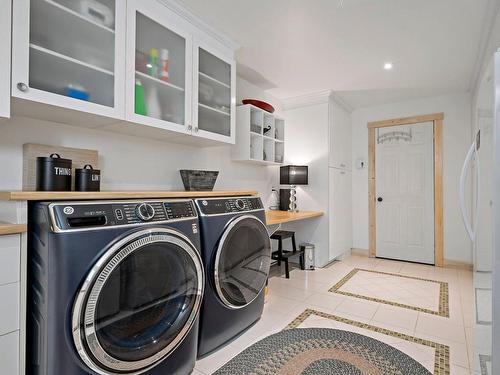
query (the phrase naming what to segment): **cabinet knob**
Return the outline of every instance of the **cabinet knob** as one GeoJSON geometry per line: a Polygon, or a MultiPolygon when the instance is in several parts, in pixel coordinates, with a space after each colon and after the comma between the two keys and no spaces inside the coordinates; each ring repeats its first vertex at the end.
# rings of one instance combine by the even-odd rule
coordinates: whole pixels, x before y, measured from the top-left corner
{"type": "Polygon", "coordinates": [[[194,127],[194,131],[196,134],[199,130],[199,128],[198,127],[194,127]]]}
{"type": "Polygon", "coordinates": [[[26,83],[19,82],[17,85],[17,87],[20,91],[24,92],[28,91],[28,85],[24,84],[26,83]]]}
{"type": "Polygon", "coordinates": [[[193,129],[192,125],[188,125],[187,128],[188,131],[192,131],[192,127],[193,129]]]}
{"type": "Polygon", "coordinates": [[[383,198],[382,197],[378,197],[377,200],[378,202],[382,202],[383,200],[383,198]]]}

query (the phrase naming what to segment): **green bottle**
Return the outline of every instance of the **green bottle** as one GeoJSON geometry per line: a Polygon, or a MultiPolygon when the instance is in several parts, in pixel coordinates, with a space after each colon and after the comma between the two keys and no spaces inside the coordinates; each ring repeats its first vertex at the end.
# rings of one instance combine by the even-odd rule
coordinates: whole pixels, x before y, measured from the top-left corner
{"type": "Polygon", "coordinates": [[[141,115],[147,116],[147,110],[145,100],[144,88],[140,80],[136,79],[135,84],[135,113],[141,115]]]}

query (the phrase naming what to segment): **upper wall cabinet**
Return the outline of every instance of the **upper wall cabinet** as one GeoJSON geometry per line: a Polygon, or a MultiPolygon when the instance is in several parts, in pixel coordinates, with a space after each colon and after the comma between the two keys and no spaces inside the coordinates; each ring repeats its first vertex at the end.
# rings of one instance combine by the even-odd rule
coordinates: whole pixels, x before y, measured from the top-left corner
{"type": "Polygon", "coordinates": [[[46,104],[114,118],[123,118],[124,111],[125,23],[125,1],[105,0],[79,1],[69,0],[15,0],[13,4],[13,39],[12,96],[46,104]]]}
{"type": "Polygon", "coordinates": [[[193,133],[197,136],[209,139],[231,143],[235,143],[235,89],[236,73],[234,57],[230,55],[217,51],[207,43],[204,43],[200,40],[196,40],[194,47],[194,96],[193,101],[195,104],[193,107],[193,133]]]}
{"type": "Polygon", "coordinates": [[[331,167],[349,170],[352,170],[351,139],[351,133],[352,129],[351,124],[351,114],[335,102],[331,102],[329,111],[330,123],[330,143],[329,166],[331,167]]]}
{"type": "Polygon", "coordinates": [[[159,139],[176,139],[176,142],[202,144],[235,143],[235,86],[236,78],[233,43],[215,32],[180,6],[175,0],[15,0],[13,9],[14,23],[13,43],[12,94],[15,98],[13,107],[14,113],[69,124],[92,127],[101,127],[106,130],[159,139]]]}
{"type": "Polygon", "coordinates": [[[10,54],[11,48],[11,0],[0,0],[0,9],[2,10],[0,13],[0,49],[2,52],[0,55],[0,119],[10,117],[10,66],[11,58],[10,54]]]}
{"type": "Polygon", "coordinates": [[[180,133],[190,133],[192,128],[192,113],[191,109],[192,97],[192,37],[179,20],[163,5],[156,1],[146,0],[129,0],[127,12],[127,79],[126,118],[130,121],[180,133]]]}

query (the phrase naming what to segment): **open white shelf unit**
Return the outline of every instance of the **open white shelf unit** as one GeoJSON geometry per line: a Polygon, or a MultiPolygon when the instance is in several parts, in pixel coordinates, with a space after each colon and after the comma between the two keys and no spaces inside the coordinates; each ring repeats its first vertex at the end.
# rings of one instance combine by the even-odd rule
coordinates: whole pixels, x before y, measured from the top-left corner
{"type": "Polygon", "coordinates": [[[246,162],[264,165],[280,165],[284,163],[285,137],[285,120],[275,116],[257,107],[250,105],[242,105],[237,107],[236,114],[236,125],[237,129],[236,138],[236,142],[232,149],[232,158],[236,161],[246,162]]]}

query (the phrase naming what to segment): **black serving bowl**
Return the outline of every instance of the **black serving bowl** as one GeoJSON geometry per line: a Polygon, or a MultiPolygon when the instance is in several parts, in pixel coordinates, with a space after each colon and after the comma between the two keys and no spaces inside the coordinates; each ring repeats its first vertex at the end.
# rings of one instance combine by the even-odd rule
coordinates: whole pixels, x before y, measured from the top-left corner
{"type": "Polygon", "coordinates": [[[216,182],[219,172],[217,171],[193,170],[180,170],[181,177],[186,191],[212,191],[216,182]]]}

